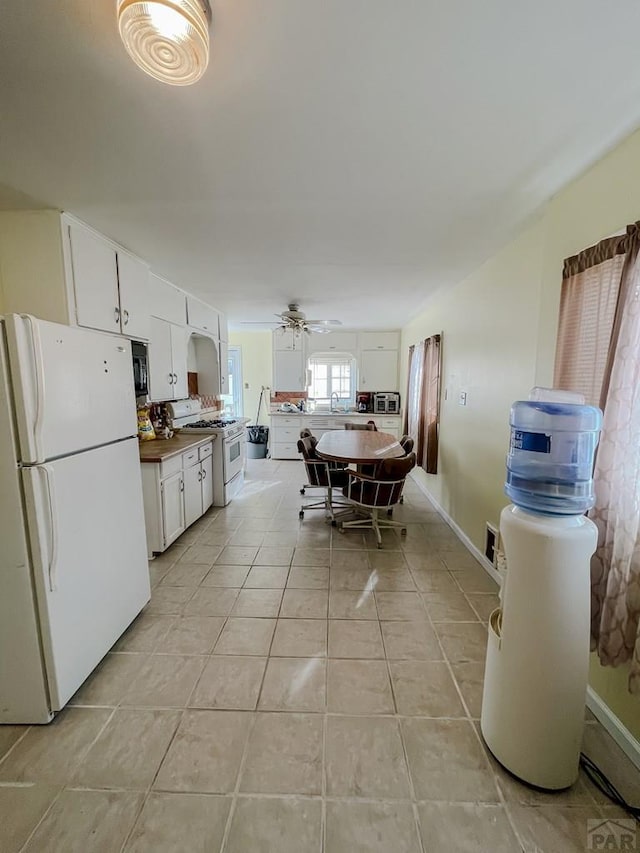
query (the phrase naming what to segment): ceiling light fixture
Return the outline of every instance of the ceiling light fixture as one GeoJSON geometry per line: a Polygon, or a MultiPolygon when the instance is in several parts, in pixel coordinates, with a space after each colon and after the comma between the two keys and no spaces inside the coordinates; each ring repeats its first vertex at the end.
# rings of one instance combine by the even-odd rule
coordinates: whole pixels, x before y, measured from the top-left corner
{"type": "Polygon", "coordinates": [[[190,85],[200,79],[207,68],[209,56],[209,25],[211,18],[211,10],[208,0],[118,0],[117,14],[120,35],[127,51],[135,63],[149,75],[163,82],[178,86],[190,85]]]}

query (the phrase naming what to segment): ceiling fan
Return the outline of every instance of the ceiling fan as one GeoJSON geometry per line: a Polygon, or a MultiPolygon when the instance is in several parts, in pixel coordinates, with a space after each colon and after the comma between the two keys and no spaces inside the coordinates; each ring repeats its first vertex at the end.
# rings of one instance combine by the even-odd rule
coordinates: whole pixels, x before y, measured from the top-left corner
{"type": "MultiPolygon", "coordinates": [[[[304,312],[300,311],[297,303],[292,303],[288,305],[288,310],[274,316],[278,318],[277,324],[279,329],[283,331],[292,330],[296,336],[300,336],[304,332],[308,334],[315,333],[329,333],[333,330],[329,327],[342,325],[341,321],[335,320],[307,320],[304,312]]],[[[259,325],[264,325],[264,323],[259,323],[259,325]]]]}

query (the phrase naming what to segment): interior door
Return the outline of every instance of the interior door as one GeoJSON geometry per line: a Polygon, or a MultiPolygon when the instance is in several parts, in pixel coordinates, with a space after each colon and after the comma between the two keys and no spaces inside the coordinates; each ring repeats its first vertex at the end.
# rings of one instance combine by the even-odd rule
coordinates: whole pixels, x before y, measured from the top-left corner
{"type": "Polygon", "coordinates": [[[108,242],[81,226],[69,224],[69,232],[76,310],[76,318],[79,325],[107,331],[120,332],[120,313],[118,291],[118,282],[115,250],[108,242]]]}
{"type": "Polygon", "coordinates": [[[149,269],[142,261],[125,252],[119,251],[117,255],[119,293],[120,299],[122,333],[137,340],[148,340],[150,333],[149,274],[149,269]]]}
{"type": "Polygon", "coordinates": [[[10,367],[15,397],[22,463],[36,463],[136,435],[137,428],[130,342],[122,337],[43,321],[23,315],[7,315],[5,320],[10,359],[10,367]]]}
{"type": "Polygon", "coordinates": [[[152,400],[161,401],[174,399],[174,388],[171,337],[171,324],[155,317],[151,317],[150,324],[149,365],[149,395],[152,400]]]}
{"type": "Polygon", "coordinates": [[[32,554],[43,645],[53,709],[61,709],[148,601],[150,596],[139,458],[137,438],[131,439],[22,470],[27,512],[27,524],[32,554]]]}
{"type": "Polygon", "coordinates": [[[212,456],[210,456],[201,461],[202,477],[202,511],[203,513],[213,505],[213,471],[212,456]]]}
{"type": "Polygon", "coordinates": [[[201,485],[202,475],[200,462],[199,462],[184,471],[184,521],[185,527],[188,527],[202,515],[202,489],[201,485]]]}

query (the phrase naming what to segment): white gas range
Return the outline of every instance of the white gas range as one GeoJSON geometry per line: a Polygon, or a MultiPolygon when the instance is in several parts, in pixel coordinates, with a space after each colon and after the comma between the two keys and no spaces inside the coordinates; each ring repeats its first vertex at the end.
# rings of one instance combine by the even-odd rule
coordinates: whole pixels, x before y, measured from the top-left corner
{"type": "Polygon", "coordinates": [[[213,506],[226,506],[244,485],[245,450],[246,434],[245,426],[247,419],[219,419],[214,410],[203,409],[200,400],[188,399],[168,404],[168,410],[174,429],[179,429],[189,433],[210,435],[216,439],[213,444],[213,506]]]}

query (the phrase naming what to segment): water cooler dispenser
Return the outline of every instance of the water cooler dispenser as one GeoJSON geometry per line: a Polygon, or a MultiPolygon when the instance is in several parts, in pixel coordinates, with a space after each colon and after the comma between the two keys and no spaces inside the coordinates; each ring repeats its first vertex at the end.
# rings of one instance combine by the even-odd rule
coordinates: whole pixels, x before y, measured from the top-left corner
{"type": "Polygon", "coordinates": [[[533,389],[529,400],[516,402],[511,409],[511,435],[505,491],[513,502],[501,512],[500,532],[507,568],[500,595],[501,605],[490,617],[481,721],[481,730],[488,747],[501,764],[521,780],[541,788],[555,790],[568,787],[577,780],[588,674],[590,619],[590,559],[597,545],[597,527],[583,514],[594,504],[592,475],[594,455],[602,420],[600,409],[582,404],[582,398],[567,392],[533,389]]]}

